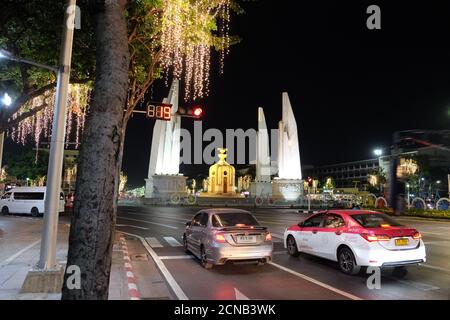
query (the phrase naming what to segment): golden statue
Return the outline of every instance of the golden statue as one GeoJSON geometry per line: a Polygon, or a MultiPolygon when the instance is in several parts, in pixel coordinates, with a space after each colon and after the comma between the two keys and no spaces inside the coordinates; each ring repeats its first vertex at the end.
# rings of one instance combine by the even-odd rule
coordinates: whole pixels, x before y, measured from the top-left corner
{"type": "Polygon", "coordinates": [[[222,148],[218,148],[218,153],[219,161],[210,167],[209,171],[209,175],[208,194],[229,195],[235,194],[235,168],[226,162],[227,154],[228,149],[222,148]]]}

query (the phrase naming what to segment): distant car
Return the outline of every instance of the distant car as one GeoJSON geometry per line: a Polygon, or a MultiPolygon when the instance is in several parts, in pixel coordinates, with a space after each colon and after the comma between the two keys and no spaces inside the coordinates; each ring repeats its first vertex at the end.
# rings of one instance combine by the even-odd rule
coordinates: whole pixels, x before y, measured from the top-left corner
{"type": "Polygon", "coordinates": [[[266,227],[260,226],[257,220],[250,212],[236,209],[208,209],[199,211],[192,220],[186,223],[186,228],[183,237],[184,245],[186,252],[190,252],[199,258],[203,267],[207,269],[211,268],[215,265],[222,265],[230,261],[246,261],[261,264],[271,261],[273,248],[272,237],[266,227]]]}
{"type": "Polygon", "coordinates": [[[394,273],[401,275],[406,273],[405,266],[414,265],[426,262],[426,251],[422,236],[416,229],[403,226],[386,214],[372,211],[358,210],[331,210],[313,215],[304,221],[285,229],[284,240],[285,247],[291,256],[298,256],[302,252],[338,262],[341,271],[347,274],[357,274],[362,266],[393,267],[394,273]]]}
{"type": "MultiPolygon", "coordinates": [[[[15,214],[29,214],[35,217],[44,214],[44,206],[47,190],[46,192],[47,187],[16,187],[3,194],[0,200],[0,208],[2,215],[15,214]]],[[[59,212],[64,212],[65,197],[63,192],[60,192],[59,207],[59,212]]]]}

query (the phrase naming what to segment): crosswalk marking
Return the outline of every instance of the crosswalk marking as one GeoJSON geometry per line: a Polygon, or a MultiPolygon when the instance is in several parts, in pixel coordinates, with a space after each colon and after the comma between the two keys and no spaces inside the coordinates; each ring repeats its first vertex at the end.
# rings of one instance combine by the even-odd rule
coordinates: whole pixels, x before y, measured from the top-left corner
{"type": "Polygon", "coordinates": [[[277,243],[282,243],[283,241],[283,235],[276,233],[271,233],[272,235],[272,242],[277,243]]]}
{"type": "Polygon", "coordinates": [[[148,244],[153,248],[159,248],[164,247],[161,244],[156,238],[152,237],[146,237],[145,239],[148,244]]]}
{"type": "Polygon", "coordinates": [[[169,243],[172,247],[176,247],[181,246],[183,245],[174,238],[172,237],[163,237],[165,241],[169,243]]]}

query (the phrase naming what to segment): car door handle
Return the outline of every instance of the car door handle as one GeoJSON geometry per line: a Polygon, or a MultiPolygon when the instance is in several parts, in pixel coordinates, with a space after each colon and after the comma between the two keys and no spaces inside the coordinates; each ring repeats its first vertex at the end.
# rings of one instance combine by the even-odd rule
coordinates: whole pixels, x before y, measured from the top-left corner
{"type": "Polygon", "coordinates": [[[343,232],[339,230],[334,233],[337,235],[341,235],[342,233],[343,232]]]}
{"type": "Polygon", "coordinates": [[[318,231],[317,230],[313,230],[312,232],[313,234],[317,234],[318,231]]]}

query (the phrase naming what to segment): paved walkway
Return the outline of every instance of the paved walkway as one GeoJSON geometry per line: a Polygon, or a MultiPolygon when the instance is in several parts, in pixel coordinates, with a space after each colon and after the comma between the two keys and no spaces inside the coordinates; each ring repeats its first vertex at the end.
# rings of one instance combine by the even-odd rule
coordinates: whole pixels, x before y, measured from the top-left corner
{"type": "MultiPolygon", "coordinates": [[[[0,300],[57,300],[61,299],[61,294],[21,294],[20,291],[28,271],[38,262],[40,250],[40,241],[43,224],[43,219],[23,216],[0,216],[0,300]]],[[[134,267],[137,286],[141,299],[163,299],[170,298],[170,294],[152,261],[142,254],[145,250],[139,246],[136,240],[128,239],[130,260],[128,266],[134,267]]],[[[124,253],[120,239],[120,234],[117,234],[113,250],[113,261],[112,265],[109,296],[109,300],[130,300],[129,280],[127,276],[127,266],[124,260],[124,253]]],[[[57,260],[61,265],[66,266],[68,244],[69,224],[70,218],[62,215],[59,220],[57,254],[57,260]]]]}

